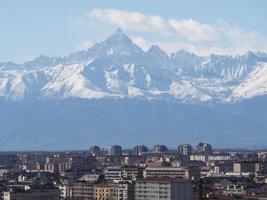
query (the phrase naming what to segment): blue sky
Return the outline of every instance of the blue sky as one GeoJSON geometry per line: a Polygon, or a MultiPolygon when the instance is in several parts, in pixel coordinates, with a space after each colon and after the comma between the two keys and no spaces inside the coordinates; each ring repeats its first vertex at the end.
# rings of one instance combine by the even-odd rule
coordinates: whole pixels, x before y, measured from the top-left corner
{"type": "Polygon", "coordinates": [[[64,56],[74,51],[84,49],[104,39],[114,31],[117,27],[121,27],[133,40],[137,44],[145,50],[152,44],[156,44],[169,53],[180,49],[184,49],[202,55],[207,55],[211,53],[224,54],[240,54],[249,50],[258,51],[267,51],[267,16],[266,12],[267,4],[266,0],[191,0],[180,1],[176,0],[165,1],[161,0],[97,0],[42,0],[0,0],[0,45],[0,61],[9,61],[22,62],[43,54],[50,56],[64,56]]]}

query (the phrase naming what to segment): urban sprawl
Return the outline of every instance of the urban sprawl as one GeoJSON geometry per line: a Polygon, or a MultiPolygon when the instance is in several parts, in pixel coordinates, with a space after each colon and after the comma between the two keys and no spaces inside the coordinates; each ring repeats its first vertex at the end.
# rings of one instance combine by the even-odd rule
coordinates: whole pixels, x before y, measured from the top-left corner
{"type": "Polygon", "coordinates": [[[189,144],[179,145],[177,149],[169,149],[164,145],[156,145],[151,149],[143,145],[136,146],[132,149],[123,149],[118,145],[114,145],[106,149],[95,146],[86,151],[40,152],[0,152],[0,199],[7,200],[56,200],[60,199],[71,200],[186,200],[209,199],[267,199],[267,151],[261,150],[256,151],[242,150],[214,150],[210,144],[200,143],[194,148],[189,144]]]}

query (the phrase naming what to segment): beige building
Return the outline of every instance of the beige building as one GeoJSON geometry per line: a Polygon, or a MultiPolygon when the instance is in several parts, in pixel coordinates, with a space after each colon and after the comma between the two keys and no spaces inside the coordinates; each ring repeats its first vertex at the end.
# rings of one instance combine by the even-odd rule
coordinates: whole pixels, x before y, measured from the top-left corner
{"type": "Polygon", "coordinates": [[[182,179],[166,177],[153,177],[155,178],[150,178],[140,179],[136,181],[135,188],[135,200],[192,200],[193,198],[193,191],[191,182],[182,179]]]}
{"type": "Polygon", "coordinates": [[[118,180],[114,180],[114,182],[108,182],[95,185],[95,200],[134,200],[134,184],[130,181],[118,180]]]}
{"type": "Polygon", "coordinates": [[[72,183],[71,188],[71,196],[73,200],[94,200],[94,184],[96,183],[92,182],[84,181],[85,182],[80,182],[72,183]]]}
{"type": "Polygon", "coordinates": [[[200,171],[198,168],[192,167],[147,167],[143,172],[143,176],[144,178],[153,177],[169,177],[176,178],[193,179],[199,179],[200,175],[200,171]]]}
{"type": "Polygon", "coordinates": [[[94,188],[95,196],[95,200],[118,200],[119,195],[118,193],[118,189],[119,189],[117,184],[107,183],[100,183],[102,184],[95,185],[95,190],[94,188]]]}
{"type": "Polygon", "coordinates": [[[69,169],[71,169],[71,163],[69,158],[65,157],[53,156],[55,157],[47,157],[44,166],[44,171],[50,172],[53,173],[62,173],[69,169]]]}

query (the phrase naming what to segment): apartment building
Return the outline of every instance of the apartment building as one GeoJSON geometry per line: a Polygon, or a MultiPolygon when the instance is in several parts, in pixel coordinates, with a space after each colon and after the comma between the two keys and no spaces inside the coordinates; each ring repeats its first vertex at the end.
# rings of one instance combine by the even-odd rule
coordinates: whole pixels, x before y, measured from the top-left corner
{"type": "Polygon", "coordinates": [[[135,200],[192,200],[193,198],[193,193],[192,186],[190,182],[182,179],[166,177],[153,177],[149,178],[139,179],[136,181],[135,188],[135,200]]]}

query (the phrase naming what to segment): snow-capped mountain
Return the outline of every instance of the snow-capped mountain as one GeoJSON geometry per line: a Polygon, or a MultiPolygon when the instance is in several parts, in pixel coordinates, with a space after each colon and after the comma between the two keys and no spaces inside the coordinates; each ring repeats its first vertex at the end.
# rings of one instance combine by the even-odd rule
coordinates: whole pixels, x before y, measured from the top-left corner
{"type": "Polygon", "coordinates": [[[104,41],[96,44],[90,49],[73,53],[65,57],[49,57],[42,55],[31,61],[20,64],[9,62],[0,64],[0,135],[2,142],[0,149],[5,150],[54,149],[87,148],[89,144],[99,144],[103,145],[122,144],[122,138],[125,145],[136,145],[141,141],[148,145],[163,143],[174,147],[179,143],[196,143],[200,141],[208,141],[216,146],[233,147],[256,147],[266,146],[267,112],[266,106],[267,92],[267,54],[260,52],[248,52],[243,55],[212,55],[203,57],[181,50],[168,55],[157,46],[153,46],[146,52],[133,43],[128,36],[119,29],[104,41]]]}
{"type": "Polygon", "coordinates": [[[266,54],[249,52],[243,55],[232,56],[226,55],[212,55],[205,57],[201,57],[183,50],[174,53],[169,56],[157,46],[153,46],[146,52],[132,42],[130,38],[119,29],[104,41],[96,44],[90,49],[73,53],[63,58],[57,57],[48,57],[43,55],[31,61],[20,64],[16,64],[11,62],[5,63],[0,63],[0,97],[8,101],[18,102],[30,100],[78,98],[87,99],[120,98],[128,98],[170,100],[186,103],[197,103],[218,102],[229,103],[267,94],[267,83],[266,79],[267,73],[267,58],[266,54]]]}

